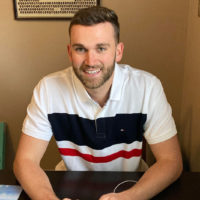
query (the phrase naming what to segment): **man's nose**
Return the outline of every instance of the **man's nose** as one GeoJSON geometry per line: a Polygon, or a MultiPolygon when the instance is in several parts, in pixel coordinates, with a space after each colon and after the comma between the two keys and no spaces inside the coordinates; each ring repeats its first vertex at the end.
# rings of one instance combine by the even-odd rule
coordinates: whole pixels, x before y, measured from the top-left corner
{"type": "Polygon", "coordinates": [[[90,51],[89,50],[86,54],[85,60],[85,64],[90,66],[94,66],[95,64],[96,56],[94,52],[90,51]]]}

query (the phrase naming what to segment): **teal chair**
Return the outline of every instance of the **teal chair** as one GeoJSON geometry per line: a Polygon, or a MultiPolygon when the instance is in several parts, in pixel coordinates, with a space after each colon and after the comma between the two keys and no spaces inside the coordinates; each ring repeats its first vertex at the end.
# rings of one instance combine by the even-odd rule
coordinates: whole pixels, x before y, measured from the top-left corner
{"type": "Polygon", "coordinates": [[[5,134],[6,126],[4,122],[0,122],[0,170],[4,169],[5,163],[5,134]]]}

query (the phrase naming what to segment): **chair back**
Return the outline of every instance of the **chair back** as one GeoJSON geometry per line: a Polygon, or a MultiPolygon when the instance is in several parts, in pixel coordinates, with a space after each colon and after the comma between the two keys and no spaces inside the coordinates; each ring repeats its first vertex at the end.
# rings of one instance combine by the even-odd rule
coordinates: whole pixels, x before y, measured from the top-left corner
{"type": "Polygon", "coordinates": [[[0,170],[4,169],[5,163],[5,133],[6,129],[5,124],[4,122],[0,122],[0,170]]]}

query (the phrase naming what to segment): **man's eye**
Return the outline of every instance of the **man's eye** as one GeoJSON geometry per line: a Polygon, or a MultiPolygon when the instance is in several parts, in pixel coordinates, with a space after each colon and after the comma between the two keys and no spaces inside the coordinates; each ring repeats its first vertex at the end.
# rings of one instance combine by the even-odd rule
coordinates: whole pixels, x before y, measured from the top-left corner
{"type": "Polygon", "coordinates": [[[97,51],[98,49],[98,52],[102,52],[106,51],[106,48],[102,47],[98,47],[97,51]]]}
{"type": "Polygon", "coordinates": [[[84,48],[78,47],[80,48],[75,48],[76,53],[77,52],[81,52],[80,53],[86,52],[86,49],[84,48]]]}

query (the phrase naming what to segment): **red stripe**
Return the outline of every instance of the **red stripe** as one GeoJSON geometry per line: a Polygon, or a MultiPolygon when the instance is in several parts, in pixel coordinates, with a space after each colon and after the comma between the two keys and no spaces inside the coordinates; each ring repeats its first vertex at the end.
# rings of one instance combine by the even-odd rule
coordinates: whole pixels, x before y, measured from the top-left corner
{"type": "Polygon", "coordinates": [[[109,162],[115,159],[122,157],[128,159],[132,157],[137,157],[141,156],[142,150],[140,149],[134,149],[130,151],[120,150],[122,151],[117,152],[107,156],[103,157],[96,157],[89,154],[84,154],[74,149],[64,148],[59,148],[60,153],[65,156],[78,156],[89,162],[98,163],[104,163],[109,162]]]}

